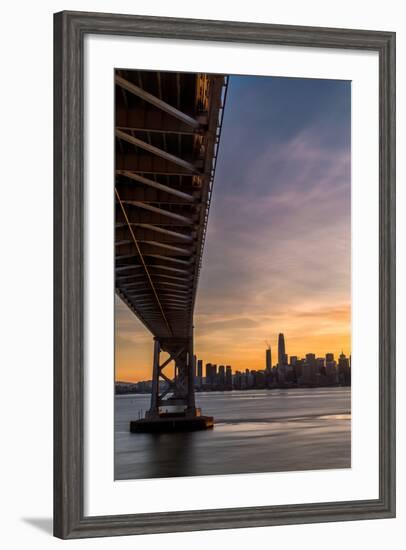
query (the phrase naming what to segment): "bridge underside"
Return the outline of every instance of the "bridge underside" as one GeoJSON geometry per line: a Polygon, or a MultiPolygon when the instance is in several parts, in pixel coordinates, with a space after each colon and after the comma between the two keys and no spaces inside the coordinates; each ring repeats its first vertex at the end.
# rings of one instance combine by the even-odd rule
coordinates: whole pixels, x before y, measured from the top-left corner
{"type": "Polygon", "coordinates": [[[169,409],[188,416],[195,416],[193,362],[193,315],[215,170],[228,77],[219,75],[167,72],[115,70],[116,114],[115,132],[116,142],[115,190],[116,206],[115,251],[115,292],[154,336],[153,387],[149,419],[165,415],[169,409]],[[167,375],[164,370],[171,362],[175,364],[173,378],[167,375]],[[160,351],[168,352],[169,358],[161,364],[160,351]]]}

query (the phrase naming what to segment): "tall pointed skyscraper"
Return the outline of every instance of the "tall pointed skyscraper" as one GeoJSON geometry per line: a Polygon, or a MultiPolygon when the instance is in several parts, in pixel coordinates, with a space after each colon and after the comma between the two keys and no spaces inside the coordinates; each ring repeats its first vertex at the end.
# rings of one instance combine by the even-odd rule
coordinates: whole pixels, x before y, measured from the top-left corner
{"type": "Polygon", "coordinates": [[[280,333],[278,337],[278,365],[286,365],[287,363],[287,358],[285,350],[285,343],[284,334],[280,333]]]}

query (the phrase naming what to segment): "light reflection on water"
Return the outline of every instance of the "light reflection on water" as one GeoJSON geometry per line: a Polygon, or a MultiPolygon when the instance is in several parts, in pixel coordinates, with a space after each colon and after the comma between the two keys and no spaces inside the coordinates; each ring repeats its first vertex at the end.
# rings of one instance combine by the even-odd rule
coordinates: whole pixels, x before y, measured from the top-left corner
{"type": "Polygon", "coordinates": [[[203,414],[214,415],[216,423],[214,429],[200,432],[172,434],[131,434],[128,429],[130,420],[138,418],[140,412],[148,409],[150,396],[146,395],[115,396],[115,479],[123,479],[243,473],[351,467],[351,441],[350,388],[314,389],[260,390],[245,392],[217,392],[197,394],[197,404],[203,408],[203,414]]]}

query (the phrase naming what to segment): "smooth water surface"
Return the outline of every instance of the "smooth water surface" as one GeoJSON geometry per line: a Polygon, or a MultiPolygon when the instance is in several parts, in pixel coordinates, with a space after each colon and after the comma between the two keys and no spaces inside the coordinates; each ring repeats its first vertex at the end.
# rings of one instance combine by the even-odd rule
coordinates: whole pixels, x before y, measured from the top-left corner
{"type": "Polygon", "coordinates": [[[197,406],[202,407],[202,414],[212,415],[215,419],[215,429],[205,431],[174,434],[130,434],[129,421],[138,419],[149,408],[150,395],[127,395],[115,397],[115,479],[122,479],[227,474],[336,468],[347,468],[351,466],[351,394],[350,387],[276,390],[260,390],[200,393],[196,394],[197,406]]]}

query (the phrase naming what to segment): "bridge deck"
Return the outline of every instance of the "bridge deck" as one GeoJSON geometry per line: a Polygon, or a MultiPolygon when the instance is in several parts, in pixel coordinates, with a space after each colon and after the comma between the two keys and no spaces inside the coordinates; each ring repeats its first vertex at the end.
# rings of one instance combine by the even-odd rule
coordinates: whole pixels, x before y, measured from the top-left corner
{"type": "Polygon", "coordinates": [[[116,165],[115,186],[116,208],[115,249],[115,278],[116,292],[153,335],[162,340],[168,338],[191,338],[193,314],[211,196],[228,79],[222,75],[117,70],[115,75],[116,87],[116,165]]]}

